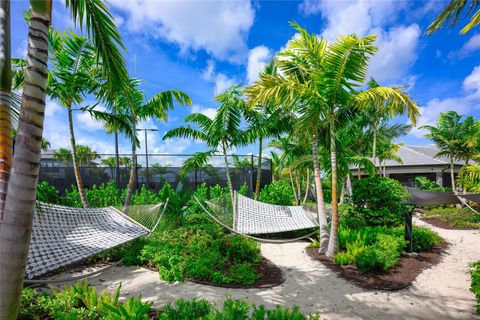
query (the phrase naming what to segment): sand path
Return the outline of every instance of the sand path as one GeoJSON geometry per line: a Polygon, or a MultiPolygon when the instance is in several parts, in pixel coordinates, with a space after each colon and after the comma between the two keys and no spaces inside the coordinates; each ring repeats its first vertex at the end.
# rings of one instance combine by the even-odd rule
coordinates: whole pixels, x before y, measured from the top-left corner
{"type": "MultiPolygon", "coordinates": [[[[468,263],[480,260],[480,232],[476,230],[461,231],[439,229],[428,225],[442,235],[451,244],[446,255],[441,263],[421,273],[410,287],[396,292],[387,292],[362,289],[340,278],[320,263],[312,260],[304,251],[305,241],[279,245],[273,244],[262,244],[262,254],[282,269],[287,279],[282,285],[269,289],[227,289],[195,284],[190,282],[169,284],[160,280],[158,273],[141,268],[123,266],[111,268],[100,276],[89,281],[99,289],[114,290],[121,281],[123,297],[141,294],[145,300],[153,301],[155,306],[160,306],[177,299],[205,298],[221,304],[225,297],[242,298],[256,304],[292,306],[297,305],[305,312],[319,312],[328,319],[474,319],[474,295],[469,292],[470,279],[468,272],[468,263]]],[[[427,225],[417,220],[417,225],[427,225]]],[[[54,278],[66,276],[60,275],[54,278]]]]}

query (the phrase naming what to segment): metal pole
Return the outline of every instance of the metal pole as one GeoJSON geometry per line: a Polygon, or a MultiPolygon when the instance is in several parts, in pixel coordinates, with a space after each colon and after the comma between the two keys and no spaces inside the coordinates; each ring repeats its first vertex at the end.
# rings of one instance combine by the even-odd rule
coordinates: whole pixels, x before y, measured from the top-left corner
{"type": "Polygon", "coordinates": [[[118,135],[118,134],[115,130],[114,134],[115,140],[115,159],[116,169],[115,167],[116,182],[117,188],[120,188],[120,179],[119,154],[118,135]]]}
{"type": "Polygon", "coordinates": [[[147,130],[144,130],[145,134],[145,147],[146,165],[146,170],[147,184],[147,188],[150,188],[149,169],[148,166],[149,166],[148,159],[148,149],[147,134],[147,130]]]}

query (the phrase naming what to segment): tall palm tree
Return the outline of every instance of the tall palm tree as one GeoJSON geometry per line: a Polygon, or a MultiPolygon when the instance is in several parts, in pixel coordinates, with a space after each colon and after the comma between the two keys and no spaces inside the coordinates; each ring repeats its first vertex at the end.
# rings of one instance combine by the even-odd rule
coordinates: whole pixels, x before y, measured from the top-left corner
{"type": "Polygon", "coordinates": [[[446,26],[450,27],[454,27],[457,23],[462,17],[462,13],[465,13],[466,18],[471,16],[469,23],[461,29],[460,34],[465,34],[475,27],[480,24],[480,10],[477,9],[479,5],[479,0],[451,0],[450,2],[428,27],[426,33],[429,35],[433,33],[446,26]]]}
{"type": "MultiPolygon", "coordinates": [[[[368,70],[368,63],[370,58],[378,49],[373,45],[376,36],[368,36],[361,38],[354,35],[340,37],[336,42],[328,45],[327,41],[314,34],[310,34],[294,22],[294,27],[300,36],[293,38],[289,43],[287,49],[279,54],[279,68],[283,74],[260,77],[261,85],[247,92],[260,103],[268,99],[280,102],[294,106],[300,115],[298,123],[301,131],[308,131],[313,133],[313,144],[314,168],[316,179],[317,193],[319,188],[320,174],[318,163],[318,128],[325,128],[329,145],[331,168],[332,192],[332,221],[329,240],[324,238],[325,232],[321,232],[321,252],[328,245],[327,256],[331,258],[338,250],[338,192],[336,130],[338,122],[349,118],[342,116],[357,109],[366,109],[368,105],[388,106],[397,112],[408,110],[408,115],[413,123],[419,115],[419,108],[409,96],[398,88],[382,87],[369,88],[361,92],[356,90],[365,80],[368,70]]],[[[317,197],[318,206],[322,200],[317,197]]]]}
{"type": "Polygon", "coordinates": [[[71,158],[73,165],[77,187],[83,206],[88,208],[89,204],[84,189],[78,161],[73,119],[73,107],[83,102],[86,94],[93,90],[92,76],[97,65],[98,58],[96,56],[94,47],[86,37],[82,37],[72,32],[63,34],[50,30],[50,43],[51,51],[50,60],[52,65],[49,75],[48,93],[54,100],[58,100],[67,110],[72,157],[71,158]]]}
{"type": "Polygon", "coordinates": [[[436,122],[436,126],[427,125],[420,128],[425,129],[430,132],[424,136],[432,141],[436,144],[440,151],[436,155],[436,157],[445,156],[449,158],[450,162],[450,171],[452,192],[456,190],[456,186],[454,172],[454,160],[460,158],[464,149],[464,143],[463,138],[465,129],[461,122],[462,116],[454,111],[450,111],[445,113],[441,113],[436,122]]]}
{"type": "Polygon", "coordinates": [[[198,152],[192,157],[185,161],[181,169],[181,176],[185,176],[189,172],[197,168],[204,167],[213,155],[219,153],[223,155],[228,187],[229,187],[232,203],[234,203],[234,191],[230,173],[227,151],[236,146],[245,145],[248,141],[246,135],[240,128],[242,111],[245,104],[241,97],[241,93],[240,86],[232,86],[224,93],[217,95],[215,99],[220,105],[213,120],[201,113],[193,113],[186,116],[184,121],[189,125],[175,128],[165,133],[163,140],[177,137],[190,139],[205,143],[208,150],[204,152],[198,152]],[[192,127],[191,125],[196,125],[198,129],[192,127]]]}
{"type": "Polygon", "coordinates": [[[13,127],[11,121],[11,106],[12,84],[11,47],[10,24],[10,1],[1,1],[0,6],[0,33],[3,35],[0,38],[0,146],[0,220],[1,222],[6,197],[8,184],[12,162],[13,148],[13,127]]]}
{"type": "Polygon", "coordinates": [[[130,173],[126,197],[123,207],[124,213],[128,213],[131,200],[135,187],[137,164],[136,149],[139,145],[139,141],[137,135],[137,127],[140,122],[153,118],[163,121],[168,121],[168,111],[173,109],[175,102],[182,105],[189,105],[192,103],[190,97],[182,91],[176,90],[168,90],[157,93],[151,99],[147,100],[144,92],[139,89],[140,80],[136,79],[131,79],[129,84],[121,95],[114,98],[108,95],[108,91],[104,92],[102,86],[97,93],[104,101],[114,114],[127,116],[130,120],[130,129],[121,126],[116,128],[112,128],[116,123],[110,123],[110,129],[118,129],[130,136],[132,145],[130,165],[130,173]]]}
{"type": "MultiPolygon", "coordinates": [[[[39,166],[44,119],[44,115],[48,69],[48,32],[51,21],[52,1],[48,0],[43,1],[31,0],[28,39],[28,50],[18,131],[2,221],[0,225],[0,290],[0,319],[10,320],[17,317],[21,294],[32,225],[38,179],[39,166]]],[[[119,33],[107,8],[103,2],[96,0],[90,0],[78,1],[66,0],[66,5],[70,10],[75,22],[86,29],[89,35],[93,40],[94,45],[103,62],[103,72],[108,81],[109,86],[112,90],[122,87],[127,74],[123,57],[118,47],[123,47],[119,33]]]]}

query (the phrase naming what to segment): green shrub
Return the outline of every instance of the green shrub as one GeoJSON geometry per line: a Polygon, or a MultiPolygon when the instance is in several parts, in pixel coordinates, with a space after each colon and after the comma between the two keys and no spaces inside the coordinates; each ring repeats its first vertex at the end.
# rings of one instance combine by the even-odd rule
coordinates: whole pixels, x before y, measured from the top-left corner
{"type": "Polygon", "coordinates": [[[474,293],[477,301],[476,309],[476,313],[480,316],[480,261],[471,264],[470,272],[471,276],[471,284],[470,291],[474,293]]]}
{"type": "Polygon", "coordinates": [[[46,181],[42,181],[38,183],[37,187],[36,200],[48,203],[54,204],[58,204],[60,203],[59,194],[58,190],[53,186],[51,185],[46,181]]]}
{"type": "Polygon", "coordinates": [[[438,245],[443,243],[443,239],[434,231],[430,229],[423,227],[414,226],[412,234],[413,248],[413,252],[426,252],[432,250],[434,246],[438,245]]]}
{"type": "Polygon", "coordinates": [[[285,180],[280,180],[272,182],[271,184],[265,186],[260,193],[259,197],[259,201],[266,203],[278,205],[292,205],[294,201],[294,196],[292,188],[289,181],[285,180]]]}
{"type": "Polygon", "coordinates": [[[446,223],[451,227],[460,229],[465,228],[480,228],[480,215],[474,212],[467,208],[461,208],[451,207],[443,208],[439,207],[437,208],[431,208],[423,213],[422,212],[422,216],[427,217],[434,217],[446,223]]]}
{"type": "MultiPolygon", "coordinates": [[[[118,189],[113,181],[106,184],[102,184],[99,186],[94,185],[91,189],[85,189],[85,194],[89,202],[90,206],[96,208],[96,207],[121,206],[125,197],[126,191],[125,189],[118,189]]],[[[63,200],[63,204],[68,206],[77,207],[82,207],[81,198],[76,186],[72,186],[72,189],[66,191],[65,196],[63,200]]]]}
{"type": "Polygon", "coordinates": [[[120,293],[120,287],[117,288],[116,292],[112,295],[105,292],[98,294],[97,290],[93,287],[89,287],[88,282],[82,282],[66,288],[62,291],[55,291],[51,294],[47,293],[38,294],[34,289],[23,289],[19,315],[19,319],[77,319],[88,320],[105,319],[120,320],[124,319],[139,320],[149,319],[149,315],[151,308],[151,303],[143,303],[140,297],[131,297],[125,302],[121,303],[118,301],[120,293]]]}
{"type": "Polygon", "coordinates": [[[421,190],[428,191],[447,191],[451,190],[451,189],[444,187],[441,186],[427,178],[422,176],[419,176],[415,178],[415,187],[421,190]]]}
{"type": "Polygon", "coordinates": [[[353,204],[352,213],[363,219],[366,225],[375,226],[393,226],[401,224],[404,220],[402,202],[410,196],[403,186],[397,181],[392,179],[375,176],[355,181],[352,200],[353,204]]]}

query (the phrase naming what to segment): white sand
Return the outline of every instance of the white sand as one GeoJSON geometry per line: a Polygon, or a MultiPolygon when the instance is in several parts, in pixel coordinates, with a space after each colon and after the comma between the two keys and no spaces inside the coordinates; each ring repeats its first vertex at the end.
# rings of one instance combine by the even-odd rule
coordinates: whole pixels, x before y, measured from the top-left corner
{"type": "MultiPolygon", "coordinates": [[[[320,312],[324,318],[334,319],[474,319],[474,295],[469,291],[470,279],[468,272],[468,263],[480,260],[480,231],[462,231],[433,228],[451,244],[448,253],[440,264],[421,273],[409,288],[394,292],[364,290],[340,278],[320,263],[312,260],[304,251],[306,242],[299,242],[279,245],[273,244],[262,244],[262,254],[281,268],[286,276],[285,284],[269,289],[228,289],[196,284],[190,282],[170,284],[160,280],[158,273],[141,268],[129,267],[114,267],[97,277],[89,281],[99,289],[113,291],[121,281],[123,297],[127,297],[141,294],[145,300],[153,301],[156,307],[160,306],[177,299],[205,298],[217,302],[221,305],[226,296],[245,299],[256,304],[292,306],[297,305],[305,312],[320,312]]],[[[427,225],[420,221],[414,221],[419,225],[427,225]]],[[[69,276],[64,274],[52,278],[69,276]]]]}

